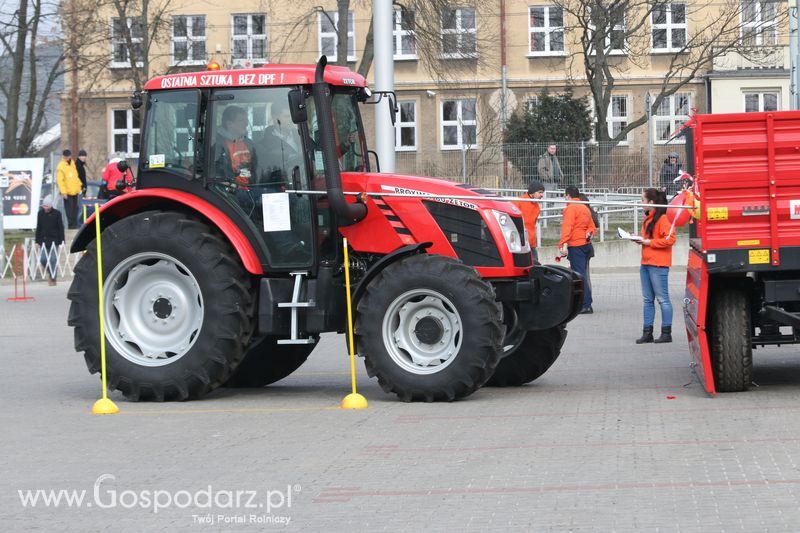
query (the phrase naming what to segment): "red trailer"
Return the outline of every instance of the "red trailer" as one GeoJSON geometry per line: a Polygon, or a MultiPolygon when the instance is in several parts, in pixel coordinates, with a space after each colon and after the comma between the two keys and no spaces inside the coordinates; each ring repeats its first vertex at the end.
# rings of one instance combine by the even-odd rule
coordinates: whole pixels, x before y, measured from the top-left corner
{"type": "Polygon", "coordinates": [[[751,382],[754,347],[770,345],[795,344],[800,342],[800,111],[739,114],[697,115],[686,125],[687,158],[701,204],[696,222],[692,225],[684,311],[690,348],[696,371],[709,394],[747,390],[751,382]]]}

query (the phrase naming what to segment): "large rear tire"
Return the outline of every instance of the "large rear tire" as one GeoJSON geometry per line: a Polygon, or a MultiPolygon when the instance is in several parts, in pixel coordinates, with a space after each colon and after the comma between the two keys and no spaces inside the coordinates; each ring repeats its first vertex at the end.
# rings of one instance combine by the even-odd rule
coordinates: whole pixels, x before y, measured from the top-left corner
{"type": "Polygon", "coordinates": [[[272,384],[288,376],[298,369],[306,360],[315,347],[317,343],[305,345],[287,345],[277,344],[277,338],[269,336],[263,339],[249,349],[240,365],[236,369],[230,379],[225,383],[225,387],[240,388],[260,388],[272,384]]]}
{"type": "Polygon", "coordinates": [[[709,314],[712,326],[710,343],[712,364],[716,389],[719,392],[738,392],[747,390],[752,382],[752,338],[750,316],[750,303],[746,291],[736,287],[722,287],[714,293],[709,314]]]}
{"type": "MultiPolygon", "coordinates": [[[[199,398],[225,381],[240,362],[252,332],[253,303],[247,274],[229,246],[207,225],[179,213],[150,211],[128,217],[106,228],[102,235],[104,288],[104,319],[107,353],[108,388],[120,390],[129,400],[183,400],[199,398]]],[[[74,327],[75,349],[82,351],[89,371],[94,374],[100,370],[100,360],[96,242],[91,244],[76,267],[74,279],[68,293],[71,304],[68,323],[74,327]]]]}
{"type": "Polygon", "coordinates": [[[483,385],[493,373],[501,354],[503,333],[501,306],[496,302],[493,288],[472,268],[454,259],[436,255],[420,254],[401,260],[386,267],[369,285],[358,305],[356,330],[358,351],[364,358],[368,375],[377,378],[384,391],[394,393],[403,401],[451,401],[468,396],[483,385]]]}
{"type": "Polygon", "coordinates": [[[505,354],[501,359],[493,375],[487,382],[486,386],[503,387],[521,386],[533,381],[542,375],[552,366],[559,356],[567,334],[565,327],[560,326],[544,330],[521,332],[523,338],[512,344],[504,346],[505,354]]]}

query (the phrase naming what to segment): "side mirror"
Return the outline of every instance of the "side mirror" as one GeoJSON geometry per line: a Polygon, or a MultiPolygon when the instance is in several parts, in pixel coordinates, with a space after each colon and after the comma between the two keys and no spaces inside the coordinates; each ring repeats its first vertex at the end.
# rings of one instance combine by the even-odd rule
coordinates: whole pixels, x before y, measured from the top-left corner
{"type": "Polygon", "coordinates": [[[305,97],[302,90],[298,89],[291,89],[288,94],[289,107],[291,114],[293,123],[298,124],[306,122],[308,117],[305,97]]]}
{"type": "Polygon", "coordinates": [[[135,110],[140,109],[143,104],[143,100],[140,92],[135,92],[131,97],[131,108],[135,110]]]}

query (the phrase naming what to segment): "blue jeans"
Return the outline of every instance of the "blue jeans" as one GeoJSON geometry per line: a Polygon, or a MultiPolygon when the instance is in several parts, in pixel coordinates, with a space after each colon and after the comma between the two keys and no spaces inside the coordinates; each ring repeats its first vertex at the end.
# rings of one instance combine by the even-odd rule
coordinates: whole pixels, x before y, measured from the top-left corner
{"type": "Polygon", "coordinates": [[[592,296],[591,285],[589,279],[588,272],[589,260],[593,251],[592,244],[575,247],[568,247],[568,258],[570,262],[570,267],[582,277],[584,281],[584,295],[583,308],[591,306],[593,301],[592,296]]]}
{"type": "Polygon", "coordinates": [[[644,307],[644,327],[653,327],[655,316],[655,309],[654,300],[658,299],[661,311],[662,319],[662,327],[672,327],[673,309],[669,296],[668,287],[668,278],[669,268],[646,265],[641,265],[640,270],[640,276],[642,288],[644,307]]]}

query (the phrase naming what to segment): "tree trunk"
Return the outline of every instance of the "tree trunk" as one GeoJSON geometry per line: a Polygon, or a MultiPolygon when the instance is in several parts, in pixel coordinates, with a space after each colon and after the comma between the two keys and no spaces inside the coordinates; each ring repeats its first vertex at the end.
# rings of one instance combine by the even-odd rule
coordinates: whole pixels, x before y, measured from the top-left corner
{"type": "Polygon", "coordinates": [[[371,68],[374,56],[374,48],[373,27],[374,19],[371,18],[368,32],[366,37],[365,46],[357,71],[361,75],[366,78],[371,68]]]}
{"type": "Polygon", "coordinates": [[[345,66],[347,65],[348,49],[348,17],[350,1],[348,0],[337,0],[338,19],[337,28],[337,60],[334,64],[345,66]]]}
{"type": "Polygon", "coordinates": [[[15,157],[19,156],[18,149],[17,136],[19,125],[19,108],[21,97],[22,80],[24,72],[25,49],[28,41],[28,0],[21,0],[17,14],[16,43],[12,63],[11,79],[7,88],[7,106],[4,133],[4,157],[15,157]]]}

